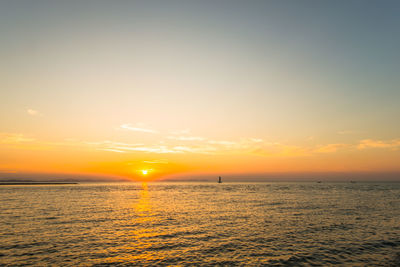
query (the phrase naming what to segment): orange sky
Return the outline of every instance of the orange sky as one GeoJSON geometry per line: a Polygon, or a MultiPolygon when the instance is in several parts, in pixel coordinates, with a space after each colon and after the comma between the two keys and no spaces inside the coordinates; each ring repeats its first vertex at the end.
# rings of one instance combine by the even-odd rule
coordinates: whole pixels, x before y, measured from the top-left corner
{"type": "Polygon", "coordinates": [[[301,173],[400,173],[399,75],[400,19],[387,2],[379,9],[364,7],[331,3],[316,5],[307,2],[263,1],[249,5],[242,1],[228,3],[200,1],[191,3],[139,1],[122,2],[115,6],[111,1],[95,2],[37,3],[9,1],[0,4],[0,30],[2,34],[0,70],[0,178],[15,177],[23,178],[30,174],[115,177],[140,180],[228,175],[257,175],[301,173]]]}
{"type": "Polygon", "coordinates": [[[306,140],[300,145],[287,145],[276,142],[271,143],[259,138],[242,139],[238,141],[212,140],[187,133],[180,135],[169,134],[165,137],[161,133],[157,133],[158,142],[153,141],[148,144],[139,144],[141,138],[145,139],[147,134],[155,134],[144,132],[138,134],[136,130],[125,129],[139,142],[134,144],[111,141],[94,142],[73,140],[51,141],[40,140],[20,134],[0,134],[0,141],[2,161],[0,170],[3,174],[12,173],[32,173],[85,174],[117,176],[135,180],[153,180],[176,175],[182,177],[193,175],[212,174],[248,174],[304,172],[394,172],[399,171],[400,154],[399,150],[400,140],[381,141],[365,139],[355,143],[341,143],[317,145],[311,140],[306,140]],[[147,175],[143,175],[142,170],[148,170],[147,175]]]}

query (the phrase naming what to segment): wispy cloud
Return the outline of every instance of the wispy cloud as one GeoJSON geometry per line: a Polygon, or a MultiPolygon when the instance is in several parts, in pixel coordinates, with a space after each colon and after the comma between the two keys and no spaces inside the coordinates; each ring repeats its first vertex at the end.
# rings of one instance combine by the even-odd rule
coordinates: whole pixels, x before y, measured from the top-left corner
{"type": "Polygon", "coordinates": [[[183,141],[204,141],[205,139],[205,138],[197,136],[168,136],[167,138],[169,139],[183,141]]]}
{"type": "Polygon", "coordinates": [[[131,131],[142,132],[146,133],[150,133],[154,134],[159,132],[158,131],[151,129],[141,127],[137,126],[132,126],[132,125],[128,123],[129,124],[124,124],[120,125],[120,128],[123,129],[131,131]]]}
{"type": "Polygon", "coordinates": [[[34,138],[24,137],[26,136],[22,134],[8,133],[0,133],[0,143],[3,144],[18,144],[32,142],[36,140],[34,138]]]}
{"type": "Polygon", "coordinates": [[[126,152],[121,150],[109,148],[100,148],[102,149],[98,149],[101,150],[113,152],[121,153],[125,153],[126,152]]]}
{"type": "Polygon", "coordinates": [[[142,146],[138,147],[115,147],[115,149],[125,151],[123,152],[134,151],[149,153],[165,154],[172,153],[182,153],[182,151],[180,151],[168,148],[167,146],[142,146]]]}
{"type": "MultiPolygon", "coordinates": [[[[238,140],[210,140],[206,138],[198,136],[179,135],[175,136],[171,135],[166,137],[155,143],[149,144],[145,142],[141,143],[132,143],[113,141],[88,142],[71,139],[64,139],[63,142],[49,142],[38,140],[20,133],[0,133],[0,145],[21,149],[50,149],[57,147],[73,146],[93,149],[105,151],[112,153],[138,153],[161,154],[217,154],[221,155],[228,154],[252,154],[270,157],[295,157],[316,155],[326,153],[337,153],[343,151],[361,151],[370,148],[400,150],[400,139],[384,140],[365,139],[352,143],[337,143],[313,145],[300,145],[275,142],[269,142],[260,138],[242,138],[238,140]]],[[[144,163],[153,164],[164,164],[167,160],[150,160],[144,163]]],[[[149,129],[141,128],[141,131],[150,132],[154,133],[155,131],[149,129]]],[[[137,127],[132,127],[127,124],[120,128],[132,128],[137,130],[137,127]]]]}
{"type": "Polygon", "coordinates": [[[314,150],[314,152],[319,153],[332,153],[336,152],[340,149],[348,148],[352,146],[353,145],[338,143],[334,143],[336,144],[329,144],[321,146],[320,146],[314,150]]]}
{"type": "Polygon", "coordinates": [[[210,146],[206,146],[202,145],[203,146],[177,146],[173,147],[174,150],[179,151],[183,153],[187,152],[191,153],[204,154],[210,154],[215,152],[218,150],[214,147],[210,146]]]}
{"type": "Polygon", "coordinates": [[[259,138],[250,138],[249,140],[253,142],[258,143],[264,142],[264,140],[259,138]]]}
{"type": "Polygon", "coordinates": [[[83,142],[88,145],[93,145],[107,147],[123,146],[127,146],[130,147],[130,146],[134,147],[139,146],[143,146],[143,144],[139,143],[135,143],[131,144],[131,143],[118,142],[107,140],[106,141],[96,142],[83,142]]]}
{"type": "Polygon", "coordinates": [[[106,141],[102,142],[86,142],[86,144],[91,145],[98,147],[97,149],[111,152],[124,153],[135,151],[139,152],[150,153],[164,154],[169,153],[182,153],[182,151],[175,150],[168,147],[164,145],[152,146],[146,146],[143,144],[132,144],[119,142],[109,141],[106,141]]]}
{"type": "Polygon", "coordinates": [[[218,145],[229,146],[233,146],[237,144],[237,142],[228,141],[220,140],[209,140],[208,142],[209,144],[218,145]]]}
{"type": "Polygon", "coordinates": [[[368,139],[364,139],[363,141],[362,139],[357,147],[357,148],[361,150],[369,148],[385,148],[398,149],[400,146],[400,139],[396,139],[388,141],[376,140],[368,139]]]}
{"type": "Polygon", "coordinates": [[[138,152],[148,153],[163,154],[170,154],[193,153],[197,153],[201,154],[210,153],[217,150],[216,148],[207,145],[185,146],[179,145],[181,146],[167,145],[164,144],[160,145],[155,145],[133,144],[110,141],[104,141],[102,142],[86,142],[86,144],[97,147],[97,149],[111,152],[124,153],[128,153],[133,151],[138,152]]]}
{"type": "Polygon", "coordinates": [[[157,160],[151,160],[143,161],[143,163],[152,164],[167,164],[169,163],[168,160],[164,159],[159,159],[157,160]]]}
{"type": "Polygon", "coordinates": [[[42,116],[42,112],[41,114],[39,111],[29,108],[26,110],[27,114],[28,114],[32,116],[42,116]]]}
{"type": "Polygon", "coordinates": [[[14,149],[31,150],[46,150],[50,149],[59,144],[57,144],[53,142],[47,142],[38,140],[20,133],[0,133],[0,145],[2,146],[9,147],[14,149]]]}
{"type": "Polygon", "coordinates": [[[163,146],[152,146],[124,147],[118,146],[110,149],[126,152],[133,151],[148,153],[163,154],[174,154],[189,153],[208,154],[216,150],[212,147],[204,147],[182,146],[176,146],[172,147],[168,146],[161,145],[163,146]]]}

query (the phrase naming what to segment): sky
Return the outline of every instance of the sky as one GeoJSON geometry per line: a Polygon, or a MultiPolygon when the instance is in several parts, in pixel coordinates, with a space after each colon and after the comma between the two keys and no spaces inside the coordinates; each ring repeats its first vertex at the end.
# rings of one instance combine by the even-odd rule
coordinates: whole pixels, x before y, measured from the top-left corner
{"type": "Polygon", "coordinates": [[[109,177],[113,179],[147,180],[201,178],[222,175],[244,179],[274,177],[318,177],[322,174],[332,179],[374,176],[374,179],[400,179],[400,52],[400,1],[276,1],[39,1],[0,1],[0,178],[59,177],[109,177]]]}

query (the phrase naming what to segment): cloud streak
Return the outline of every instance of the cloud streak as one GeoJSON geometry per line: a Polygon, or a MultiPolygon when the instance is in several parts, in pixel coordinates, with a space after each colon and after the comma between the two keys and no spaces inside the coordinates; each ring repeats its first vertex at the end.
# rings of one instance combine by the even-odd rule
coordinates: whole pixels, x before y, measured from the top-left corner
{"type": "Polygon", "coordinates": [[[360,150],[362,150],[370,148],[389,148],[395,150],[397,150],[400,146],[400,139],[396,139],[388,141],[375,140],[371,139],[364,139],[363,141],[362,139],[357,147],[360,150]]]}
{"type": "Polygon", "coordinates": [[[167,164],[169,163],[168,160],[164,159],[159,159],[157,160],[151,160],[143,161],[143,163],[152,164],[167,164]]]}
{"type": "Polygon", "coordinates": [[[237,145],[237,143],[236,142],[228,141],[220,140],[222,141],[214,140],[209,140],[208,143],[211,144],[216,145],[231,146],[237,145]]]}
{"type": "MultiPolygon", "coordinates": [[[[270,142],[257,138],[243,138],[237,141],[213,140],[198,136],[187,136],[183,135],[173,136],[169,136],[154,143],[142,142],[144,143],[132,143],[113,141],[88,142],[71,139],[67,139],[62,142],[48,142],[29,137],[20,133],[0,133],[0,145],[7,147],[30,150],[35,149],[49,149],[57,147],[77,147],[100,150],[112,153],[137,153],[160,154],[196,154],[217,155],[240,154],[257,155],[269,157],[288,157],[315,156],[319,154],[330,154],[334,153],[363,151],[369,149],[377,149],[400,150],[400,139],[385,140],[365,139],[351,143],[337,143],[313,145],[305,145],[288,144],[276,142],[270,142]]],[[[152,130],[140,128],[148,132],[156,132],[152,130]]],[[[155,164],[160,162],[152,162],[155,164]]]]}
{"type": "Polygon", "coordinates": [[[205,138],[197,136],[168,136],[167,138],[169,139],[183,141],[204,141],[205,139],[205,138]]]}
{"type": "Polygon", "coordinates": [[[120,150],[126,152],[133,151],[149,153],[165,154],[172,153],[182,153],[182,151],[180,151],[168,148],[167,146],[142,146],[138,147],[116,147],[112,149],[120,150]]]}
{"type": "Polygon", "coordinates": [[[42,115],[39,111],[29,108],[26,110],[27,114],[28,114],[32,116],[42,116],[42,115]]]}
{"type": "Polygon", "coordinates": [[[30,138],[26,137],[22,134],[8,133],[0,133],[0,143],[3,144],[17,144],[33,142],[36,140],[34,138],[30,138]]]}
{"type": "Polygon", "coordinates": [[[353,146],[349,144],[335,143],[334,144],[330,144],[321,146],[315,149],[314,152],[319,153],[332,153],[336,152],[340,149],[349,148],[353,146]]]}
{"type": "Polygon", "coordinates": [[[132,126],[132,125],[128,123],[129,124],[123,124],[119,127],[122,129],[132,131],[147,133],[155,134],[159,132],[158,131],[150,129],[139,127],[132,126]]]}

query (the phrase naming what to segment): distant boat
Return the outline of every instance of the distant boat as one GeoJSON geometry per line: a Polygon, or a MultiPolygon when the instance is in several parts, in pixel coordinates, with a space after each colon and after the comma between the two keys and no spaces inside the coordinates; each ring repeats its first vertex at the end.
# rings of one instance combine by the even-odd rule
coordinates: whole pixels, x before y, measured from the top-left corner
{"type": "Polygon", "coordinates": [[[221,176],[219,176],[218,183],[222,183],[221,176]]]}
{"type": "Polygon", "coordinates": [[[317,183],[321,183],[321,181],[317,181],[317,183]]]}

